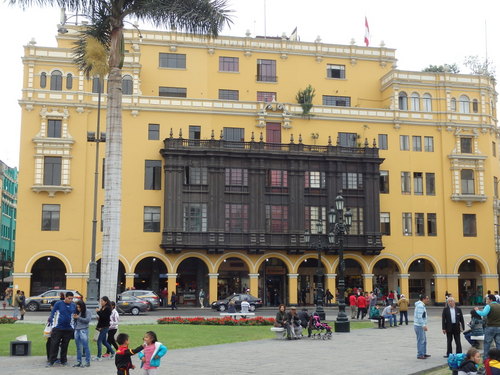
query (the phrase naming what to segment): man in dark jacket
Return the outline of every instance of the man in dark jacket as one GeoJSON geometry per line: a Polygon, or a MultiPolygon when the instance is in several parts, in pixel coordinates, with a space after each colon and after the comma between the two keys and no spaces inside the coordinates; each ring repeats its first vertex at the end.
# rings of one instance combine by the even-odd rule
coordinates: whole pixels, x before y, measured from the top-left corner
{"type": "Polygon", "coordinates": [[[461,345],[460,336],[461,332],[464,331],[465,327],[464,320],[462,312],[460,308],[456,306],[455,301],[453,297],[449,297],[447,301],[447,306],[443,309],[442,316],[442,328],[443,334],[446,334],[447,338],[447,354],[443,357],[447,358],[449,354],[453,353],[452,346],[452,340],[455,339],[456,349],[456,353],[462,353],[462,349],[461,345]]]}

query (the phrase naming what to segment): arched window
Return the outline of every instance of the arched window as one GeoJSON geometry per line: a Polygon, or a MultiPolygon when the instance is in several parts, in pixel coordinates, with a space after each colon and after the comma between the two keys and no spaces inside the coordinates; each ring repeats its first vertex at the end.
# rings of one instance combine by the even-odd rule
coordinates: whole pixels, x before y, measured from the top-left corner
{"type": "Polygon", "coordinates": [[[462,194],[468,194],[470,195],[475,193],[474,182],[474,171],[470,169],[465,169],[461,170],[461,180],[462,194]]]}
{"type": "Polygon", "coordinates": [[[94,77],[92,81],[92,93],[98,93],[99,91],[99,86],[102,94],[104,91],[104,84],[103,79],[101,82],[99,78],[100,77],[94,77]],[[102,87],[100,87],[101,85],[102,83],[102,87]]]}
{"type": "Polygon", "coordinates": [[[66,79],[66,88],[67,90],[71,90],[73,85],[73,75],[70,73],[68,73],[66,79]]]}
{"type": "Polygon", "coordinates": [[[404,92],[400,92],[398,98],[398,106],[400,110],[408,110],[408,103],[407,94],[404,92]]]}
{"type": "Polygon", "coordinates": [[[40,76],[40,86],[41,88],[45,88],[46,87],[47,79],[47,74],[44,72],[42,72],[40,76]]]}
{"type": "Polygon", "coordinates": [[[426,112],[432,112],[432,98],[430,94],[427,93],[423,95],[423,110],[426,112]]]}
{"type": "Polygon", "coordinates": [[[456,100],[455,98],[451,98],[450,105],[450,110],[454,112],[456,112],[456,100]]]}
{"type": "Polygon", "coordinates": [[[461,95],[459,98],[459,112],[462,113],[470,113],[470,103],[469,98],[465,95],[461,95]]]}
{"type": "Polygon", "coordinates": [[[411,107],[413,111],[420,111],[420,97],[418,93],[412,93],[411,96],[411,107]]]}
{"type": "Polygon", "coordinates": [[[50,86],[50,90],[59,91],[63,90],[62,89],[62,74],[59,70],[55,70],[51,73],[50,86]]]}
{"type": "Polygon", "coordinates": [[[477,99],[473,99],[472,104],[473,113],[478,113],[478,101],[477,99]]]}
{"type": "Polygon", "coordinates": [[[122,79],[122,94],[125,95],[132,95],[133,91],[133,80],[131,76],[129,75],[125,75],[122,79]]]}

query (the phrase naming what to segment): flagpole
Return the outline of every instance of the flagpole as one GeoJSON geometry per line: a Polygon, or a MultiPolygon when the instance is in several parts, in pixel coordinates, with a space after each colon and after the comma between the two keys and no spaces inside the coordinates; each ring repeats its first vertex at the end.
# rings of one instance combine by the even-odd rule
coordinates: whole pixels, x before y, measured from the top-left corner
{"type": "Polygon", "coordinates": [[[267,11],[266,4],[266,0],[264,0],[264,37],[267,38],[267,20],[266,15],[267,11]]]}

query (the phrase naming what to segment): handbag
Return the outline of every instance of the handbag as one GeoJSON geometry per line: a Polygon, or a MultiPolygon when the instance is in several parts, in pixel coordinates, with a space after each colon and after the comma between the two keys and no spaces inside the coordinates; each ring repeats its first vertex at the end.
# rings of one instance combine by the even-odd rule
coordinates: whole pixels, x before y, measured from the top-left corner
{"type": "Polygon", "coordinates": [[[47,338],[51,337],[51,333],[52,329],[53,328],[51,323],[47,323],[45,326],[43,333],[44,337],[48,337],[47,338]]]}
{"type": "Polygon", "coordinates": [[[97,342],[100,334],[100,330],[96,329],[95,333],[94,334],[93,341],[96,342],[97,342]]]}

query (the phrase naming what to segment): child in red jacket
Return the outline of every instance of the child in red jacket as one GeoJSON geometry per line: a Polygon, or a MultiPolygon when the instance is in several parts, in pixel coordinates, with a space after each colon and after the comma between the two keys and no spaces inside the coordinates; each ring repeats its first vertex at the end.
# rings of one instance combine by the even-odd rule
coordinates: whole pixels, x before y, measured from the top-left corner
{"type": "Polygon", "coordinates": [[[129,336],[124,333],[120,333],[116,340],[119,346],[116,352],[115,357],[115,363],[117,370],[117,375],[129,375],[129,370],[135,368],[131,360],[131,356],[138,353],[144,349],[142,345],[134,349],[128,349],[129,341],[129,336]]]}

